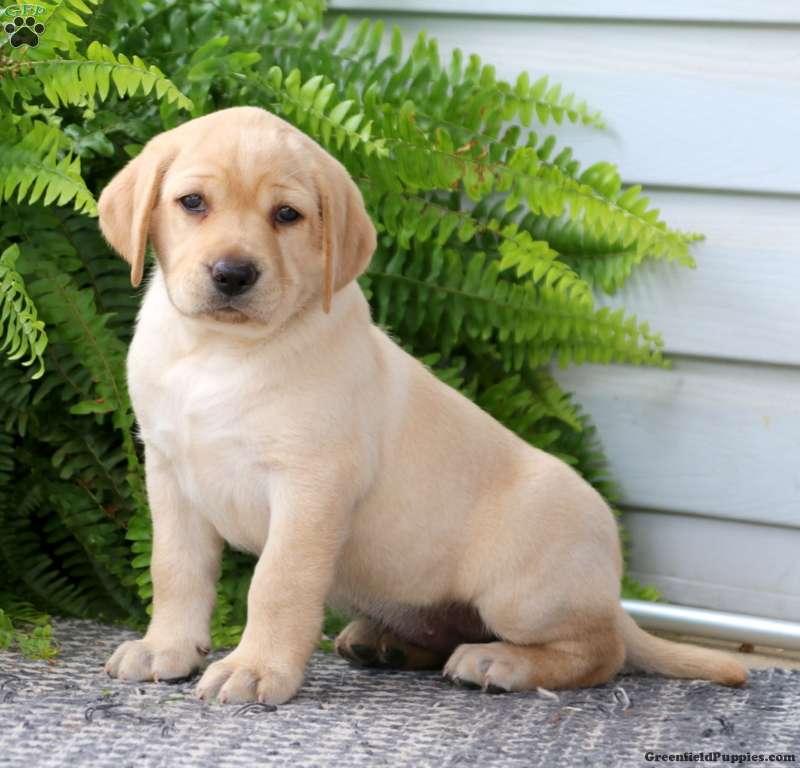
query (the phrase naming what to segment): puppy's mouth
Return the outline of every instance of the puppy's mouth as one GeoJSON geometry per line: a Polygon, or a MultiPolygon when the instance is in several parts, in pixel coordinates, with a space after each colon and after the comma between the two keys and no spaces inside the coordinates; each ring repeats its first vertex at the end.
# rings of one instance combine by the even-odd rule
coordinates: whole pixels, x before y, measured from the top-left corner
{"type": "Polygon", "coordinates": [[[232,324],[240,324],[246,322],[250,319],[246,313],[230,304],[210,310],[208,313],[211,318],[217,321],[232,324]]]}

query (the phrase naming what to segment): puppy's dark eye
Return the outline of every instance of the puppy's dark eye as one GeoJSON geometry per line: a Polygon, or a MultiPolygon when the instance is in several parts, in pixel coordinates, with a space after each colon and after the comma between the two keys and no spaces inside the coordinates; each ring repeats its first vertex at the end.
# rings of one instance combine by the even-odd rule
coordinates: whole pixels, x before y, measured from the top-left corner
{"type": "Polygon", "coordinates": [[[275,221],[282,224],[291,223],[301,218],[301,214],[297,211],[289,206],[281,206],[277,211],[275,215],[275,221]]]}
{"type": "Polygon", "coordinates": [[[198,194],[189,194],[178,199],[184,209],[191,213],[201,213],[206,211],[206,207],[205,202],[202,196],[198,194]]]}

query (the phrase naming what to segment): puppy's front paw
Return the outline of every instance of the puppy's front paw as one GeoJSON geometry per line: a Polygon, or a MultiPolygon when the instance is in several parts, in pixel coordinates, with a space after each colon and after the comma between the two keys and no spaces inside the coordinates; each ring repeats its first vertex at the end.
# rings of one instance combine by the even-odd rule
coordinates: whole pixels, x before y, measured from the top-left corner
{"type": "Polygon", "coordinates": [[[171,646],[163,646],[147,639],[123,642],[105,665],[105,671],[112,677],[125,681],[166,681],[189,676],[198,668],[203,657],[201,650],[191,643],[171,646]]]}
{"type": "Polygon", "coordinates": [[[195,692],[198,698],[210,701],[215,698],[221,703],[236,703],[254,701],[271,704],[282,704],[294,696],[302,682],[303,672],[290,672],[265,664],[255,657],[242,652],[237,649],[222,660],[212,663],[206,670],[196,688],[195,692]]]}

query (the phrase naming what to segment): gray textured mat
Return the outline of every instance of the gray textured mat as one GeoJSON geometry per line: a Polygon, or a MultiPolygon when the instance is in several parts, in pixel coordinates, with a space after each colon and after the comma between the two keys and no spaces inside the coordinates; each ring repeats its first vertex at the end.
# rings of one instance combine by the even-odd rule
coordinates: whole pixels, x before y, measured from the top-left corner
{"type": "Polygon", "coordinates": [[[800,671],[767,670],[756,672],[745,689],[731,690],[704,683],[671,681],[643,676],[621,676],[615,683],[589,690],[559,692],[556,698],[539,694],[492,695],[454,688],[437,675],[354,670],[332,655],[315,656],[299,697],[274,711],[259,707],[207,705],[191,697],[192,684],[126,684],[107,679],[101,666],[117,643],[132,636],[129,632],[82,622],[58,622],[53,629],[64,650],[55,665],[23,659],[16,654],[0,653],[0,765],[27,766],[254,766],[460,766],[647,765],[644,752],[796,753],[800,762],[800,671]]]}

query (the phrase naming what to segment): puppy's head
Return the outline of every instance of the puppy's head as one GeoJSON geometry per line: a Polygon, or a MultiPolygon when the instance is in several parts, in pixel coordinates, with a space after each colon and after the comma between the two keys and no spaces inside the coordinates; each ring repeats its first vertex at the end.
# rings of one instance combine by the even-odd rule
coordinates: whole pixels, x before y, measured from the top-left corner
{"type": "Polygon", "coordinates": [[[182,314],[227,323],[249,322],[277,326],[306,306],[319,301],[328,312],[334,294],[365,270],[376,244],[376,235],[359,191],[344,167],[310,138],[281,119],[259,108],[237,107],[203,116],[153,138],[110,182],[99,199],[100,226],[107,241],[130,263],[132,285],[141,283],[146,246],[150,240],[165,277],[170,300],[182,314]]]}

